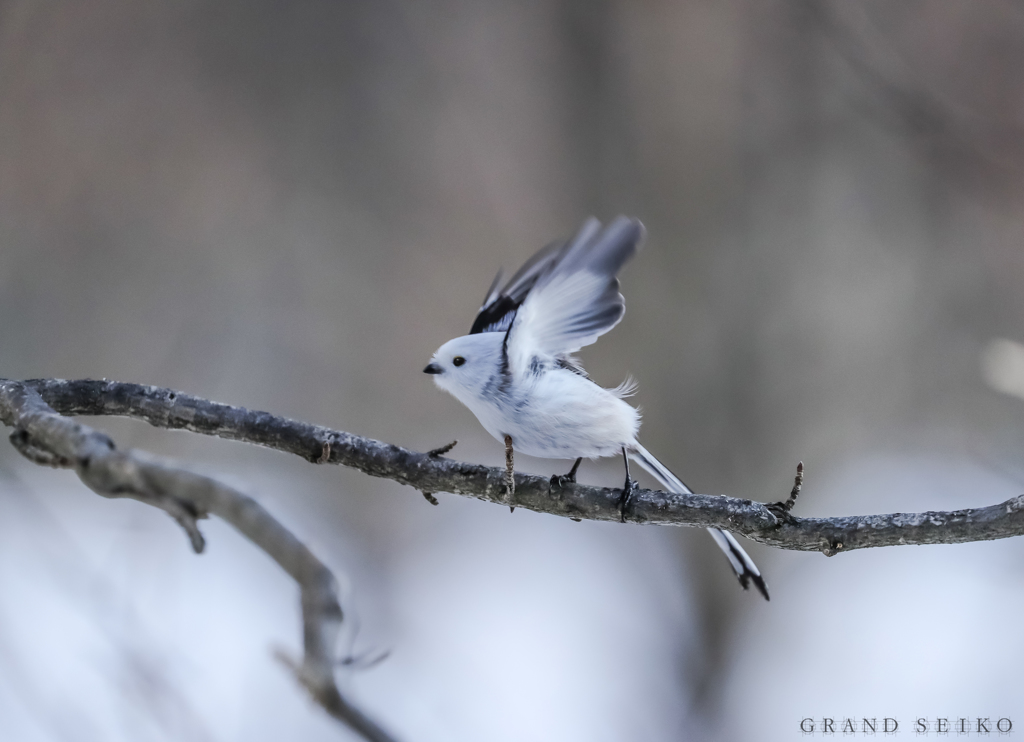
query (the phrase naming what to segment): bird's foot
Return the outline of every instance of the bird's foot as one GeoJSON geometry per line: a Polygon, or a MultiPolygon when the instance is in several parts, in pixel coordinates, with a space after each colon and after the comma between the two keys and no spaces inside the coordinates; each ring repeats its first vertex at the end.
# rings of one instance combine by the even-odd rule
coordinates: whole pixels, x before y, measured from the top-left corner
{"type": "Polygon", "coordinates": [[[563,489],[569,485],[576,483],[576,479],[567,475],[552,475],[550,479],[550,486],[560,489],[563,489]]]}
{"type": "Polygon", "coordinates": [[[575,463],[569,472],[564,475],[553,475],[550,480],[551,486],[563,489],[570,484],[574,484],[577,482],[576,478],[576,474],[582,460],[582,457],[576,459],[575,463]]]}
{"type": "Polygon", "coordinates": [[[619,500],[620,518],[622,523],[626,523],[626,513],[638,488],[638,483],[627,475],[623,490],[619,500]]]}

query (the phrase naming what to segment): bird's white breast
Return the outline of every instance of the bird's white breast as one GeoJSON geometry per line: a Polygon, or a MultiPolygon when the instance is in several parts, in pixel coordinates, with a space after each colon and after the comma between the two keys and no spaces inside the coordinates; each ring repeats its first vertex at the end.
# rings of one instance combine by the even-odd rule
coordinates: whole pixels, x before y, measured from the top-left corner
{"type": "Polygon", "coordinates": [[[490,396],[481,396],[464,401],[491,435],[501,442],[506,434],[511,436],[515,450],[531,456],[546,458],[595,458],[618,454],[623,446],[629,447],[635,442],[640,420],[638,411],[620,398],[586,378],[566,369],[555,367],[513,382],[505,390],[490,396]]]}

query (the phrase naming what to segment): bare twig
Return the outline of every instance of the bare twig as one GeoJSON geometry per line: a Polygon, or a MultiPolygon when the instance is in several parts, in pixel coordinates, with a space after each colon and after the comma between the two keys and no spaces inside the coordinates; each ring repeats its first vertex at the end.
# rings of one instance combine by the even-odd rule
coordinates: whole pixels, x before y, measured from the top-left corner
{"type": "MultiPolygon", "coordinates": [[[[300,586],[303,623],[304,653],[301,663],[289,663],[302,684],[327,712],[372,742],[389,742],[393,738],[341,696],[334,679],[335,642],[342,617],[332,573],[313,553],[256,501],[230,487],[138,451],[119,451],[105,434],[60,415],[42,398],[35,386],[15,381],[0,381],[0,420],[16,429],[11,439],[17,449],[36,463],[73,468],[86,486],[105,497],[127,497],[164,509],[184,528],[196,553],[205,547],[196,522],[210,513],[224,519],[277,562],[300,586]]],[[[165,392],[164,402],[174,404],[176,393],[165,392]]]]}
{"type": "Polygon", "coordinates": [[[453,440],[452,442],[427,452],[427,455],[433,458],[437,458],[451,451],[456,446],[458,442],[457,440],[453,440]]]}
{"type": "MultiPolygon", "coordinates": [[[[427,456],[431,458],[437,458],[451,451],[458,443],[457,439],[453,441],[440,447],[431,450],[427,452],[427,456]]],[[[432,505],[437,506],[439,502],[432,492],[424,490],[422,492],[425,499],[432,505]]]]}
{"type": "Polygon", "coordinates": [[[784,504],[784,508],[788,513],[795,506],[796,500],[800,493],[802,487],[804,476],[804,465],[802,461],[798,462],[796,474],[794,480],[794,485],[791,491],[790,496],[784,504]]]}
{"type": "MultiPolygon", "coordinates": [[[[252,443],[299,455],[311,462],[322,457],[324,440],[331,440],[329,463],[340,464],[414,487],[420,492],[450,492],[508,506],[504,470],[440,458],[348,433],[215,402],[159,388],[99,380],[33,380],[22,384],[36,390],[55,410],[66,415],[120,415],[145,420],[158,427],[180,429],[252,443]]],[[[736,498],[696,494],[680,495],[651,490],[636,490],[626,521],[638,523],[721,528],[773,547],[831,554],[863,548],[917,544],[958,543],[1005,538],[1024,534],[1024,495],[987,507],[944,512],[903,513],[832,518],[793,518],[784,522],[764,504],[736,498]]],[[[619,522],[621,489],[571,484],[565,487],[552,486],[549,478],[519,474],[516,483],[515,506],[566,517],[619,522]]],[[[0,416],[6,421],[7,410],[0,408],[0,416]]]]}
{"type": "Polygon", "coordinates": [[[768,504],[767,507],[776,517],[785,522],[792,522],[795,520],[791,514],[793,508],[800,493],[802,487],[804,474],[804,467],[803,462],[798,462],[796,474],[794,480],[794,485],[787,500],[768,504]]]}

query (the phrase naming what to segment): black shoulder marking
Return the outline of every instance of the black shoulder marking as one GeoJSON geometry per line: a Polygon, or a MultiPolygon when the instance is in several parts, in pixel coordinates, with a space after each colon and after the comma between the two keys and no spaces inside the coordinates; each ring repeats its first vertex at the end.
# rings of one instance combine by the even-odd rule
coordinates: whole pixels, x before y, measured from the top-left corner
{"type": "Polygon", "coordinates": [[[541,276],[545,274],[563,255],[565,243],[553,242],[540,250],[528,259],[504,286],[499,290],[502,274],[499,273],[488,292],[483,305],[474,321],[469,334],[505,331],[511,326],[517,311],[541,276]]]}
{"type": "Polygon", "coordinates": [[[500,296],[491,304],[482,308],[475,319],[469,334],[504,331],[510,327],[520,305],[508,296],[500,296]]]}
{"type": "Polygon", "coordinates": [[[508,355],[508,343],[511,326],[511,322],[509,328],[505,331],[501,351],[501,359],[499,365],[499,374],[500,380],[498,388],[503,392],[507,389],[511,381],[510,365],[508,355]]]}

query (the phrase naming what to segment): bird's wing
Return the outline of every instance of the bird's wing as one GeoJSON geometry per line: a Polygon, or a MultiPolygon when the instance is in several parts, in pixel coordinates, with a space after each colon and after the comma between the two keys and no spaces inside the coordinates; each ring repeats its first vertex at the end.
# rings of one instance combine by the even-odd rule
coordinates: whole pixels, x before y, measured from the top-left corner
{"type": "Polygon", "coordinates": [[[603,229],[596,219],[587,220],[571,241],[541,259],[544,266],[518,308],[508,329],[506,347],[510,370],[522,372],[530,366],[534,357],[560,358],[594,342],[621,320],[625,310],[616,275],[623,265],[638,249],[644,236],[644,227],[638,220],[620,216],[603,229]]]}
{"type": "Polygon", "coordinates": [[[504,274],[500,270],[491,285],[471,329],[469,335],[484,332],[504,332],[508,330],[517,311],[539,278],[551,265],[565,245],[560,242],[555,242],[538,251],[523,265],[503,287],[499,287],[504,274]]]}

